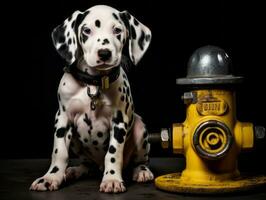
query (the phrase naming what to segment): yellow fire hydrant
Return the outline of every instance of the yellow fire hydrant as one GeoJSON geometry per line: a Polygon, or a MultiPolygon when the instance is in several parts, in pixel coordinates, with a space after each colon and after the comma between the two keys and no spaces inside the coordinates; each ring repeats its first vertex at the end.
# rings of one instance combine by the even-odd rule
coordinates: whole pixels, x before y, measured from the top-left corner
{"type": "Polygon", "coordinates": [[[230,60],[227,54],[220,48],[213,46],[206,46],[196,50],[191,57],[188,64],[188,73],[186,78],[177,79],[177,84],[187,86],[191,90],[184,93],[183,99],[186,105],[186,120],[182,123],[173,124],[172,132],[165,129],[161,131],[162,144],[163,148],[167,148],[171,147],[174,153],[179,154],[184,154],[186,161],[186,168],[180,173],[169,174],[157,177],[154,184],[160,189],[173,192],[196,193],[215,193],[235,191],[245,189],[264,184],[266,183],[266,176],[250,177],[242,178],[237,166],[237,156],[241,151],[252,149],[254,145],[254,140],[256,136],[265,137],[265,131],[264,127],[254,127],[252,123],[245,123],[237,121],[236,116],[236,109],[234,85],[240,83],[243,78],[234,76],[230,74],[230,60]]]}

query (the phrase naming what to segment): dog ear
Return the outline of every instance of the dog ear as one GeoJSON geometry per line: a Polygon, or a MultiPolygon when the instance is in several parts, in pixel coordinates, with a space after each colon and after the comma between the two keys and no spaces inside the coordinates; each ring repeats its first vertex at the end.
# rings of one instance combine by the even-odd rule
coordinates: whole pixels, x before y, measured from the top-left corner
{"type": "Polygon", "coordinates": [[[124,11],[119,14],[128,31],[128,32],[129,53],[131,61],[136,65],[140,60],[148,48],[151,41],[151,33],[150,29],[140,22],[133,16],[127,11],[124,11]]]}
{"type": "Polygon", "coordinates": [[[85,11],[84,13],[79,11],[75,11],[71,16],[67,18],[64,22],[56,27],[52,32],[52,37],[53,43],[57,51],[61,56],[67,63],[69,65],[73,64],[77,59],[79,52],[80,47],[78,37],[78,27],[88,13],[90,11],[85,11]]]}

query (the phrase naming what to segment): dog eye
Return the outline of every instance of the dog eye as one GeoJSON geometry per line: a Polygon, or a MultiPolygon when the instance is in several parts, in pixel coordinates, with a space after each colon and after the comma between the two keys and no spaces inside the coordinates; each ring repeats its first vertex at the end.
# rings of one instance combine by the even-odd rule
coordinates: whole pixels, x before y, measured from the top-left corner
{"type": "Polygon", "coordinates": [[[120,34],[122,31],[122,29],[118,28],[114,28],[113,31],[114,34],[120,34]]]}
{"type": "Polygon", "coordinates": [[[91,29],[87,28],[84,28],[83,31],[84,34],[89,35],[91,33],[91,29]]]}

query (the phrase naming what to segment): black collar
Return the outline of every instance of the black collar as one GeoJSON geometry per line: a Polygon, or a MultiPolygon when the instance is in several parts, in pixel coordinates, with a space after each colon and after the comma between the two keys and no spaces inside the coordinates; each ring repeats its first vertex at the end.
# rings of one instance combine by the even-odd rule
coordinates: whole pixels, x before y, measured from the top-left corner
{"type": "Polygon", "coordinates": [[[65,66],[64,71],[71,74],[74,78],[80,81],[89,85],[93,85],[102,87],[102,89],[108,89],[110,84],[117,80],[120,74],[120,66],[111,69],[109,73],[105,75],[91,75],[87,73],[82,71],[75,66],[71,65],[72,66],[66,67],[65,66]]]}

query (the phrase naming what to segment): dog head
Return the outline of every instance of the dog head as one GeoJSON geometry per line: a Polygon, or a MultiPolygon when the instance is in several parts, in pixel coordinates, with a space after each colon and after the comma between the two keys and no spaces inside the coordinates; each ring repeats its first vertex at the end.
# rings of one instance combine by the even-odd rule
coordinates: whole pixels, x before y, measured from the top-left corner
{"type": "Polygon", "coordinates": [[[76,60],[83,59],[88,66],[100,70],[106,70],[119,65],[121,61],[122,53],[123,48],[128,40],[129,55],[132,62],[136,65],[142,57],[150,44],[151,38],[151,31],[134,17],[126,11],[121,12],[111,7],[102,5],[98,5],[90,8],[84,12],[76,11],[60,25],[55,28],[52,33],[52,37],[54,45],[59,54],[64,58],[69,65],[73,64],[76,60]]]}

